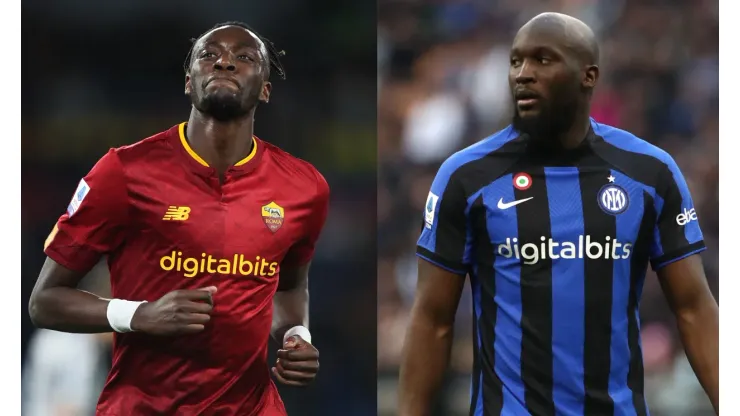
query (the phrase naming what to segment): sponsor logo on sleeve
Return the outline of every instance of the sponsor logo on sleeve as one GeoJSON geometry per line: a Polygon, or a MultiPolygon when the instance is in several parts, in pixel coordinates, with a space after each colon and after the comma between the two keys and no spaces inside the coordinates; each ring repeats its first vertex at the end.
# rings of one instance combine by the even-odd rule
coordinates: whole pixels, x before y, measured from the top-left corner
{"type": "Polygon", "coordinates": [[[68,206],[67,211],[68,216],[71,217],[77,211],[90,190],[89,186],[84,179],[81,179],[70,203],[68,206]]]}
{"type": "Polygon", "coordinates": [[[695,208],[688,209],[684,208],[683,212],[677,215],[676,221],[679,226],[683,226],[693,221],[697,221],[698,219],[697,214],[695,208]]]}
{"type": "Polygon", "coordinates": [[[436,214],[436,208],[439,197],[430,191],[427,199],[425,209],[425,228],[431,229],[434,222],[435,212],[436,214]]]}

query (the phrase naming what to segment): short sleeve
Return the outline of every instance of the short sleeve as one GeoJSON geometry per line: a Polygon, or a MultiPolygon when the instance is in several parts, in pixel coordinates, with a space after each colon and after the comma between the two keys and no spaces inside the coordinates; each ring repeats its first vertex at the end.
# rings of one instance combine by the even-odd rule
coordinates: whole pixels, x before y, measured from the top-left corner
{"type": "Polygon", "coordinates": [[[657,195],[655,202],[657,215],[650,255],[652,268],[657,270],[671,263],[700,252],[706,249],[693,201],[684,176],[673,159],[669,158],[658,182],[657,195]]]}
{"type": "Polygon", "coordinates": [[[298,267],[307,264],[313,257],[316,245],[325,224],[328,215],[330,191],[328,184],[323,176],[319,173],[315,172],[317,179],[317,191],[315,196],[312,201],[312,206],[307,224],[305,236],[291,247],[281,264],[282,267],[298,267]]]}
{"type": "Polygon", "coordinates": [[[449,161],[444,163],[438,172],[434,180],[425,205],[422,231],[417,243],[417,256],[451,272],[462,275],[467,274],[470,261],[470,242],[466,210],[467,204],[465,191],[459,179],[454,173],[454,168],[449,166],[449,161]]]}
{"type": "Polygon", "coordinates": [[[118,248],[124,240],[128,221],[128,199],[122,164],[115,150],[110,150],[79,183],[66,211],[60,218],[46,241],[44,249],[46,255],[58,263],[72,270],[83,272],[87,272],[104,256],[118,248]]]}

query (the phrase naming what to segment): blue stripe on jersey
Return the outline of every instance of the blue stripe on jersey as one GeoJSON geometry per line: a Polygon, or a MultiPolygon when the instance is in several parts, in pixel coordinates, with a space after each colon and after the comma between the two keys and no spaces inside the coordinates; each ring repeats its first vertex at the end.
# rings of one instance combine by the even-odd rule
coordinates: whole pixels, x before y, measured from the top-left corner
{"type": "MultiPolygon", "coordinates": [[[[577,258],[566,260],[553,259],[552,274],[552,292],[553,298],[552,309],[553,331],[552,335],[553,375],[553,399],[558,415],[581,416],[584,410],[584,361],[585,323],[583,315],[585,309],[584,260],[577,258]]],[[[551,221],[552,240],[558,242],[577,241],[584,231],[580,184],[578,180],[579,170],[574,167],[561,167],[557,168],[545,168],[547,191],[551,221]]]]}
{"type": "MultiPolygon", "coordinates": [[[[468,163],[482,158],[509,142],[518,136],[511,126],[475,144],[455,153],[442,163],[434,180],[431,186],[430,192],[438,197],[434,209],[435,213],[439,213],[442,198],[451,177],[459,168],[468,163]]],[[[423,228],[417,244],[433,253],[437,252],[436,248],[437,228],[440,221],[434,220],[430,229],[425,226],[423,228]]],[[[468,244],[464,257],[467,260],[470,256],[470,245],[468,244]]],[[[471,240],[469,233],[467,240],[471,240]]],[[[430,261],[431,260],[425,257],[425,260],[430,261]]],[[[434,261],[433,263],[442,266],[434,261]]]]}
{"type": "MultiPolygon", "coordinates": [[[[522,309],[520,285],[520,262],[513,256],[508,258],[498,255],[500,245],[508,242],[491,240],[492,245],[496,251],[495,262],[495,284],[496,290],[495,299],[497,307],[494,350],[495,354],[494,368],[503,383],[503,406],[502,415],[527,415],[524,405],[525,401],[525,392],[521,377],[521,354],[522,336],[521,327],[522,309]]],[[[509,174],[496,180],[482,190],[484,205],[491,208],[487,209],[488,236],[503,235],[513,239],[518,237],[516,209],[500,210],[495,208],[499,198],[509,201],[514,201],[513,176],[509,174]]]]}
{"type": "MultiPolygon", "coordinates": [[[[634,255],[634,237],[638,235],[644,211],[643,193],[646,188],[644,184],[638,182],[616,170],[612,170],[611,174],[615,179],[614,183],[625,189],[630,196],[629,205],[624,213],[616,216],[616,241],[622,244],[628,243],[633,245],[629,258],[614,259],[613,265],[612,313],[611,334],[611,353],[609,387],[609,393],[614,403],[614,416],[636,416],[631,390],[627,385],[630,357],[628,329],[628,314],[637,312],[629,311],[628,307],[631,285],[631,260],[634,255]]],[[[613,244],[610,248],[614,251],[613,244]]]]}
{"type": "MultiPolygon", "coordinates": [[[[481,308],[481,289],[477,274],[477,267],[474,267],[474,273],[470,275],[471,288],[473,301],[473,306],[475,317],[475,330],[477,333],[477,343],[476,347],[478,351],[477,358],[482,361],[482,357],[483,351],[481,347],[480,321],[482,313],[481,308]]],[[[477,399],[473,416],[483,416],[483,370],[482,365],[479,365],[480,372],[477,374],[473,374],[472,377],[478,377],[478,386],[477,399]]],[[[473,384],[471,379],[471,402],[475,392],[473,392],[473,384]]]]}

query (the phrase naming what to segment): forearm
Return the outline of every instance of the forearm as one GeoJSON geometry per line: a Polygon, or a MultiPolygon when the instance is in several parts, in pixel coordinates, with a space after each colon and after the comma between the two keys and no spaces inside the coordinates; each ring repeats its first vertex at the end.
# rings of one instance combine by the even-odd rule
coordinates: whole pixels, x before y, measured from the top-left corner
{"type": "Polygon", "coordinates": [[[309,295],[308,288],[300,286],[290,290],[276,292],[273,301],[273,317],[271,334],[276,341],[282,344],[285,333],[291,328],[297,326],[301,326],[308,327],[309,321],[309,295]]]}
{"type": "Polygon", "coordinates": [[[108,300],[99,297],[91,293],[68,287],[54,287],[40,290],[32,295],[29,305],[30,316],[35,326],[58,331],[74,333],[97,333],[112,332],[112,328],[108,322],[107,315],[108,300]]]}
{"type": "Polygon", "coordinates": [[[711,301],[686,312],[677,313],[677,324],[686,353],[688,359],[699,381],[706,392],[716,412],[718,410],[719,380],[719,346],[718,341],[719,321],[717,304],[711,301]]]}
{"type": "Polygon", "coordinates": [[[399,404],[399,416],[425,416],[431,413],[433,398],[441,386],[449,362],[453,337],[452,323],[443,325],[436,324],[425,318],[412,316],[412,320],[406,335],[400,371],[399,404]]]}

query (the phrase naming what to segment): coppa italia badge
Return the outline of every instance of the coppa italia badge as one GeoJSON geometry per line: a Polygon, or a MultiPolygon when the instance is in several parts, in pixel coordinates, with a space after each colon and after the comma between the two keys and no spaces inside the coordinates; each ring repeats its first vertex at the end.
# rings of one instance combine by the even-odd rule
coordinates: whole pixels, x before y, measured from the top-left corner
{"type": "Polygon", "coordinates": [[[270,202],[270,203],[262,207],[261,212],[262,217],[264,222],[268,229],[274,233],[283,225],[284,219],[284,209],[278,205],[274,202],[270,202]]]}
{"type": "Polygon", "coordinates": [[[520,190],[526,190],[530,188],[532,184],[532,180],[531,176],[525,173],[519,173],[513,176],[513,183],[514,187],[520,190]]]}

